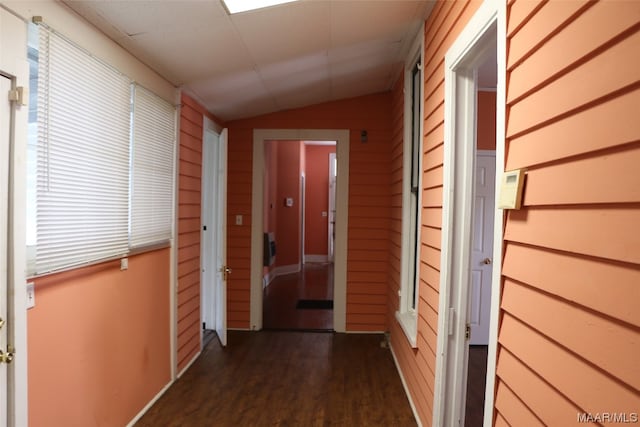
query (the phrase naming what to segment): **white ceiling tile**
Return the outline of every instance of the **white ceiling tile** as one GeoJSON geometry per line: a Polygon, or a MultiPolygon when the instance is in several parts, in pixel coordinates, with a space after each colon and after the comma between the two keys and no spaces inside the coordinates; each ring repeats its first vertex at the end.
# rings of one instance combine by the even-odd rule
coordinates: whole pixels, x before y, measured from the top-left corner
{"type": "Polygon", "coordinates": [[[122,46],[173,83],[187,89],[213,113],[226,120],[318,103],[325,101],[387,90],[407,46],[407,40],[412,39],[418,26],[433,5],[433,1],[382,0],[306,0],[229,16],[218,0],[194,1],[189,0],[123,1],[100,0],[90,1],[76,1],[66,0],[66,4],[122,46]]]}
{"type": "Polygon", "coordinates": [[[382,39],[400,41],[405,34],[406,24],[419,19],[420,7],[426,2],[416,1],[395,0],[391,1],[367,1],[365,7],[361,1],[332,1],[331,27],[333,45],[347,45],[369,40],[377,40],[382,39]]]}
{"type": "Polygon", "coordinates": [[[251,13],[234,15],[230,18],[234,24],[256,63],[262,64],[279,61],[297,56],[325,51],[330,47],[329,2],[321,1],[309,1],[307,2],[296,2],[251,13]]]}

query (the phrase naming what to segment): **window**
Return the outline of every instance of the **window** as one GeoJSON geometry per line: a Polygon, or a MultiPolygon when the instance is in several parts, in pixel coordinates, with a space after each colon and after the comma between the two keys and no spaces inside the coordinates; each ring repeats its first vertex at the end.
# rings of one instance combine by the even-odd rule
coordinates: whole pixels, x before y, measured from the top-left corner
{"type": "Polygon", "coordinates": [[[46,26],[32,26],[29,50],[31,92],[32,96],[29,123],[30,132],[28,170],[28,270],[30,275],[38,275],[91,263],[127,254],[131,248],[165,240],[170,237],[173,199],[173,162],[175,138],[175,108],[139,86],[117,70],[94,57],[46,26]]]}
{"type": "Polygon", "coordinates": [[[133,114],[131,186],[131,213],[130,246],[136,248],[153,245],[163,241],[168,241],[171,236],[173,212],[174,145],[175,137],[175,109],[172,105],[140,86],[135,85],[133,96],[133,114]]]}
{"type": "Polygon", "coordinates": [[[423,75],[421,63],[422,42],[421,37],[424,32],[419,32],[410,57],[405,66],[404,91],[405,96],[404,113],[404,119],[403,204],[402,248],[402,259],[400,303],[396,316],[410,343],[415,347],[417,343],[417,320],[419,277],[420,247],[421,168],[422,148],[422,97],[423,75]]]}

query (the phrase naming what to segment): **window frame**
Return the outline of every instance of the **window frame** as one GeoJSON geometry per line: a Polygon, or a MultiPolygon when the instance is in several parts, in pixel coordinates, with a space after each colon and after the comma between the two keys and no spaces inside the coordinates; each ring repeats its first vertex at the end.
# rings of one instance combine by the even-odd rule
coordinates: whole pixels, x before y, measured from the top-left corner
{"type": "MultiPolygon", "coordinates": [[[[128,88],[126,100],[118,108],[126,107],[128,118],[127,124],[128,132],[127,140],[126,185],[126,225],[123,229],[126,237],[124,246],[118,252],[98,257],[87,257],[81,260],[68,263],[59,263],[53,267],[37,270],[38,224],[34,211],[38,208],[37,180],[42,173],[41,165],[29,166],[34,168],[35,179],[29,179],[30,185],[36,185],[32,190],[27,190],[30,208],[27,213],[27,228],[34,228],[35,240],[27,244],[27,277],[31,279],[98,264],[139,254],[145,252],[170,247],[175,234],[176,166],[178,134],[178,110],[175,104],[158,95],[137,82],[109,63],[100,59],[71,39],[42,23],[34,24],[30,22],[28,31],[30,38],[29,46],[30,60],[35,60],[35,67],[39,71],[39,63],[42,59],[42,50],[39,45],[34,45],[32,39],[39,40],[41,31],[49,32],[49,37],[55,36],[76,50],[75,54],[84,55],[109,70],[118,74],[127,81],[128,88]],[[135,111],[135,94],[137,89],[144,92],[153,99],[152,108],[163,108],[170,107],[172,117],[170,125],[171,129],[165,136],[171,134],[171,142],[163,140],[162,144],[171,144],[170,163],[170,185],[163,186],[170,189],[171,194],[160,197],[164,199],[170,199],[170,203],[161,209],[170,211],[169,228],[162,232],[162,236],[136,245],[132,243],[132,215],[135,207],[131,199],[135,173],[133,156],[136,139],[134,128],[136,124],[135,111]],[[155,101],[160,101],[165,104],[158,107],[155,101]]],[[[28,143],[30,148],[29,160],[42,149],[40,136],[36,136],[35,141],[30,135],[28,143]]],[[[44,77],[38,73],[34,76],[30,73],[30,84],[37,84],[44,77]]],[[[30,126],[36,125],[40,127],[42,118],[37,114],[35,121],[29,120],[30,126]]],[[[38,108],[39,97],[29,109],[38,108]]],[[[35,91],[31,91],[30,104],[34,101],[35,91]]]]}
{"type": "Polygon", "coordinates": [[[417,349],[417,328],[419,297],[421,238],[422,182],[423,175],[422,166],[424,132],[423,128],[424,116],[424,26],[423,24],[417,34],[406,58],[404,68],[403,151],[402,235],[399,307],[395,314],[398,321],[411,346],[417,349]],[[417,103],[419,110],[418,121],[414,120],[415,90],[414,83],[415,73],[418,73],[419,89],[417,103]],[[417,168],[417,187],[414,195],[414,178],[413,173],[417,168]],[[417,133],[417,142],[413,137],[417,133]],[[413,155],[417,148],[417,156],[413,155]]]}

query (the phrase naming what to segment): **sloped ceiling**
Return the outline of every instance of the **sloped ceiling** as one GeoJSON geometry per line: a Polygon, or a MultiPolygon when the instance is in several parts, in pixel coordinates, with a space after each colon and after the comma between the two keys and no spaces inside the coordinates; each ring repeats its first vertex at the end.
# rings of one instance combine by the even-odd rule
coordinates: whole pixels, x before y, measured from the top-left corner
{"type": "Polygon", "coordinates": [[[305,0],[233,15],[227,13],[220,0],[174,1],[73,1],[63,2],[168,80],[199,100],[206,108],[223,120],[229,120],[388,90],[398,75],[400,65],[419,29],[433,6],[433,1],[383,0],[305,0]]]}

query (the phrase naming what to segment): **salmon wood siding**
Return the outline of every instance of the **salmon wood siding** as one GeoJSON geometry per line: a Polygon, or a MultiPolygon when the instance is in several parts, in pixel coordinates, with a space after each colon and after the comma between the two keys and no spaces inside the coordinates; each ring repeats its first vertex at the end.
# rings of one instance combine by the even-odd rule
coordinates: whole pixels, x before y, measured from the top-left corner
{"type": "Polygon", "coordinates": [[[234,328],[250,328],[250,263],[251,241],[251,199],[253,129],[350,129],[349,195],[346,328],[350,331],[387,331],[387,293],[389,244],[390,198],[389,188],[391,123],[390,116],[390,93],[381,93],[337,101],[235,121],[229,123],[228,214],[228,263],[233,270],[228,283],[228,326],[234,328]],[[232,225],[235,215],[243,215],[245,220],[241,226],[232,225]],[[362,129],[368,132],[368,141],[364,144],[360,138],[362,129]]]}
{"type": "Polygon", "coordinates": [[[203,139],[203,114],[200,106],[189,97],[183,94],[180,115],[179,178],[178,205],[178,286],[177,303],[178,307],[177,328],[178,373],[195,357],[200,350],[200,241],[202,143],[203,139]]]}
{"type": "Polygon", "coordinates": [[[579,413],[599,414],[604,412],[629,415],[640,410],[640,309],[640,240],[637,233],[640,222],[640,68],[640,2],[540,2],[518,1],[508,4],[506,170],[528,168],[523,209],[508,213],[504,236],[504,252],[495,407],[496,425],[577,425],[579,413]]]}
{"type": "Polygon", "coordinates": [[[440,272],[440,262],[443,192],[444,114],[444,55],[482,2],[476,1],[437,2],[425,25],[424,82],[424,115],[422,195],[420,266],[417,349],[412,348],[393,314],[398,308],[397,290],[400,282],[401,203],[402,179],[402,112],[397,110],[402,109],[402,83],[397,83],[394,90],[393,115],[392,206],[392,219],[389,298],[390,303],[388,317],[391,324],[391,345],[422,424],[426,426],[432,424],[434,391],[440,272]]]}

